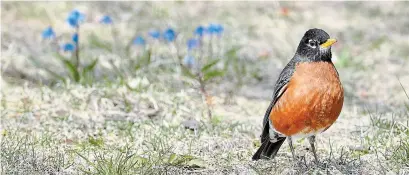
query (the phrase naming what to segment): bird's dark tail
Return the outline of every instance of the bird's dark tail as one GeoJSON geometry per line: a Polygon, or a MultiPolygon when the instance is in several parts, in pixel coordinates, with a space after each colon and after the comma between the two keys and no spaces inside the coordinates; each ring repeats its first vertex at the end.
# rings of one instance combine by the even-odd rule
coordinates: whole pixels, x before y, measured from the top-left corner
{"type": "Polygon", "coordinates": [[[276,142],[272,142],[268,139],[265,140],[255,154],[253,155],[252,160],[266,159],[270,159],[274,158],[280,148],[284,142],[286,138],[284,137],[280,137],[276,142]]]}

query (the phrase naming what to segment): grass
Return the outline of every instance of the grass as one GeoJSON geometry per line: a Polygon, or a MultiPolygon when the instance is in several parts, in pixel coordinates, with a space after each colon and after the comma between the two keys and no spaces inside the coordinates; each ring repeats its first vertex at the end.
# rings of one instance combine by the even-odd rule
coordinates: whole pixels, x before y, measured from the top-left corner
{"type": "MultiPolygon", "coordinates": [[[[177,149],[169,141],[163,140],[164,136],[152,136],[143,141],[140,146],[134,146],[126,145],[122,146],[112,145],[107,145],[90,140],[61,149],[58,142],[51,140],[47,140],[47,144],[43,145],[44,141],[39,141],[25,140],[32,136],[26,135],[19,138],[8,137],[6,136],[4,140],[7,145],[2,145],[3,150],[6,150],[7,155],[2,155],[4,162],[2,162],[4,169],[9,169],[18,170],[18,173],[31,172],[40,174],[50,172],[81,172],[87,174],[157,174],[183,172],[200,172],[207,169],[208,173],[212,172],[211,167],[219,167],[215,172],[221,173],[229,171],[233,171],[242,164],[246,162],[253,164],[255,162],[249,162],[248,157],[252,152],[235,150],[227,151],[222,148],[218,148],[218,146],[231,146],[232,142],[225,145],[228,141],[224,140],[222,144],[210,145],[214,148],[201,148],[201,150],[195,150],[195,148],[188,148],[184,150],[185,154],[174,153],[177,149]],[[214,155],[220,165],[206,163],[215,158],[207,157],[204,161],[200,156],[200,151],[208,151],[212,150],[218,153],[214,155]],[[43,153],[37,152],[31,152],[31,150],[36,150],[37,146],[42,148],[43,153]],[[22,160],[20,155],[25,155],[22,160]],[[26,166],[20,166],[22,162],[26,166]]],[[[331,156],[321,161],[321,167],[315,167],[314,163],[310,162],[297,166],[296,165],[294,170],[304,172],[315,172],[328,171],[328,167],[332,167],[339,172],[348,173],[356,173],[359,165],[359,160],[349,158],[348,151],[342,151],[339,153],[332,153],[332,149],[330,155],[331,156]],[[335,158],[335,155],[340,157],[335,158]],[[352,167],[356,169],[349,169],[352,167]]],[[[264,173],[272,171],[278,172],[281,169],[275,170],[271,169],[272,167],[265,168],[263,166],[272,164],[263,160],[263,164],[250,165],[246,167],[254,172],[264,173]]],[[[196,138],[190,134],[189,138],[182,142],[192,144],[196,138]]],[[[163,129],[158,134],[165,134],[167,129],[163,129]]],[[[222,135],[221,137],[229,139],[229,135],[222,135]]],[[[15,135],[16,133],[11,132],[7,135],[15,135]]],[[[174,138],[166,137],[170,140],[174,140],[174,138]]]]}
{"type": "Polygon", "coordinates": [[[64,149],[60,146],[53,140],[45,134],[40,137],[31,135],[23,135],[19,132],[7,131],[3,131],[3,135],[1,145],[2,150],[3,150],[1,155],[2,173],[13,174],[28,174],[26,173],[39,174],[59,172],[67,167],[71,166],[69,162],[64,149]]]}
{"type": "MultiPolygon", "coordinates": [[[[406,108],[401,114],[392,113],[390,117],[386,117],[381,114],[375,115],[370,115],[371,124],[374,128],[372,132],[371,131],[372,137],[367,135],[367,140],[371,147],[374,147],[377,155],[380,154],[386,161],[384,160],[385,166],[381,165],[382,172],[385,172],[391,169],[398,170],[409,167],[409,131],[408,116],[409,112],[406,108]]],[[[409,102],[409,96],[407,96],[405,88],[401,84],[402,90],[405,94],[409,102]]],[[[406,102],[404,105],[406,106],[406,102]]]]}
{"type": "MultiPolygon", "coordinates": [[[[370,114],[371,124],[366,134],[363,149],[343,147],[329,138],[322,137],[320,141],[329,140],[319,144],[320,165],[316,166],[313,161],[312,154],[301,145],[306,141],[298,142],[297,151],[302,157],[298,163],[293,162],[287,146],[284,146],[275,160],[254,162],[249,159],[259,143],[257,137],[259,125],[246,122],[229,121],[229,116],[217,115],[210,120],[196,118],[199,126],[197,132],[185,128],[181,123],[185,117],[166,118],[167,111],[176,111],[174,116],[180,116],[186,109],[182,106],[174,108],[174,103],[164,103],[170,99],[179,99],[174,102],[184,101],[191,96],[186,95],[176,98],[181,94],[159,97],[156,102],[163,112],[159,117],[139,119],[129,114],[104,114],[108,116],[102,121],[85,122],[79,119],[73,120],[74,115],[61,112],[53,118],[44,118],[34,122],[27,113],[25,119],[9,118],[5,126],[16,126],[10,123],[16,122],[21,124],[33,122],[32,124],[21,125],[14,129],[8,128],[3,130],[2,145],[2,161],[3,173],[19,173],[30,172],[40,174],[49,172],[99,174],[157,174],[190,172],[223,174],[227,172],[258,174],[264,174],[270,172],[305,173],[325,173],[358,174],[366,172],[365,165],[378,167],[372,171],[380,174],[391,171],[398,172],[407,165],[407,145],[408,133],[407,126],[395,120],[388,120],[388,116],[370,114]],[[365,156],[379,156],[368,161],[365,156]],[[381,166],[377,166],[371,161],[379,160],[381,166]],[[76,131],[70,133],[66,131],[76,131]]],[[[144,95],[139,93],[128,97],[130,101],[144,95]]],[[[118,109],[125,110],[120,104],[125,102],[116,101],[118,109]]],[[[74,109],[78,108],[75,101],[70,100],[74,109]]],[[[98,92],[102,97],[107,98],[104,92],[98,92]]],[[[106,89],[107,92],[113,93],[113,89],[106,89]]],[[[80,92],[81,95],[89,92],[80,92]]],[[[136,108],[141,108],[136,103],[136,108]]]]}
{"type": "Polygon", "coordinates": [[[265,2],[261,3],[179,2],[52,2],[55,4],[6,2],[2,3],[1,84],[1,174],[388,174],[407,174],[409,165],[409,98],[406,91],[409,87],[409,57],[405,51],[408,19],[404,18],[408,6],[406,2],[359,3],[349,2],[314,3],[265,2]],[[260,144],[259,139],[262,117],[269,103],[275,81],[280,71],[292,56],[302,34],[311,27],[322,28],[340,41],[331,50],[338,59],[335,63],[346,93],[343,110],[337,122],[317,138],[317,147],[320,164],[315,165],[307,140],[296,140],[295,145],[299,161],[293,161],[288,147],[285,143],[274,160],[250,161],[251,157],[260,144]],[[204,101],[200,90],[201,82],[181,72],[174,60],[185,55],[185,42],[196,25],[206,25],[211,22],[219,22],[225,26],[225,34],[218,44],[205,46],[204,55],[217,55],[206,61],[220,60],[210,70],[224,70],[223,75],[206,83],[206,91],[210,98],[204,101]],[[72,32],[64,20],[68,12],[74,8],[86,12],[90,21],[81,28],[81,64],[78,72],[66,70],[60,59],[56,58],[49,45],[40,39],[41,31],[50,24],[62,35],[63,40],[69,40],[72,32]],[[163,29],[169,26],[174,27],[180,34],[173,46],[147,40],[148,45],[143,49],[129,45],[133,36],[142,35],[147,39],[146,32],[153,28],[163,29]],[[93,21],[98,15],[110,14],[115,21],[114,30],[93,21]],[[207,117],[207,108],[211,109],[212,117],[207,117]],[[337,11],[323,16],[322,11],[337,11]],[[82,78],[76,83],[73,77],[78,75],[82,78]],[[181,49],[177,56],[175,47],[181,49]],[[93,64],[92,69],[82,69],[93,64]],[[50,74],[50,70],[62,77],[50,74]]]}
{"type": "MultiPolygon", "coordinates": [[[[136,123],[128,121],[108,121],[103,124],[106,129],[102,131],[98,128],[91,128],[94,135],[89,135],[77,140],[65,138],[66,139],[57,140],[53,137],[43,134],[38,138],[30,134],[21,134],[21,132],[4,130],[2,145],[3,152],[2,159],[3,170],[16,169],[19,173],[32,171],[40,174],[48,171],[57,172],[64,172],[79,171],[88,174],[159,174],[169,171],[169,168],[183,168],[174,170],[180,171],[184,169],[206,168],[206,163],[197,155],[195,148],[189,147],[185,150],[179,150],[180,153],[175,153],[176,149],[174,143],[180,141],[191,144],[196,139],[210,135],[214,137],[231,138],[231,131],[242,129],[244,127],[237,124],[227,126],[222,124],[209,126],[210,130],[199,131],[197,135],[192,131],[187,130],[179,126],[168,126],[158,125],[149,121],[140,123],[136,123]],[[110,136],[120,138],[120,140],[113,140],[109,139],[110,136]],[[45,163],[47,165],[38,165],[38,162],[45,163]],[[44,169],[36,169],[37,165],[44,169]],[[61,148],[60,144],[67,145],[61,148]],[[22,167],[21,163],[28,165],[22,167]],[[39,148],[43,151],[43,156],[40,151],[39,148]],[[22,161],[20,156],[24,156],[22,161]]],[[[236,156],[230,153],[227,158],[232,160],[230,156],[236,156]]],[[[56,122],[68,122],[65,120],[56,122]]]]}

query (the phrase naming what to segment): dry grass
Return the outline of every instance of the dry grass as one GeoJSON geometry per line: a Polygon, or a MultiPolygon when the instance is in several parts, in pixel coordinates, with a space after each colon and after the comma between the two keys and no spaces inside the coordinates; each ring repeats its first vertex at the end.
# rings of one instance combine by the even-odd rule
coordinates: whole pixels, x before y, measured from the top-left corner
{"type": "MultiPolygon", "coordinates": [[[[409,18],[409,4],[405,2],[337,2],[317,3],[267,2],[263,3],[215,2],[165,2],[67,3],[63,2],[43,3],[32,3],[2,2],[1,27],[2,32],[1,55],[2,80],[1,85],[1,160],[2,174],[217,174],[409,174],[409,99],[403,90],[409,91],[409,18]],[[106,13],[113,15],[120,38],[118,45],[124,44],[136,33],[145,32],[152,27],[163,28],[170,25],[187,34],[197,25],[217,21],[226,25],[226,37],[222,44],[221,50],[237,45],[243,46],[238,53],[250,63],[248,69],[259,73],[260,81],[252,79],[246,81],[242,89],[235,91],[232,99],[228,99],[234,84],[228,81],[211,84],[211,93],[214,99],[212,119],[205,118],[205,108],[197,91],[189,82],[179,83],[184,77],[175,72],[166,62],[170,53],[166,47],[157,46],[158,56],[165,59],[135,73],[127,69],[128,60],[120,59],[122,52],[108,51],[94,46],[84,38],[85,57],[96,58],[102,60],[95,70],[97,75],[106,75],[105,79],[101,76],[90,85],[54,83],[46,72],[33,65],[29,57],[33,57],[43,66],[58,70],[64,70],[49,52],[39,36],[41,30],[51,23],[59,32],[70,33],[63,19],[72,8],[80,8],[92,17],[106,13]],[[275,160],[251,162],[251,157],[259,144],[262,117],[269,102],[277,75],[292,55],[299,39],[306,30],[313,27],[322,28],[340,41],[333,49],[336,64],[346,92],[344,108],[340,117],[330,129],[318,137],[318,152],[321,162],[317,167],[314,163],[306,141],[300,139],[296,144],[296,151],[300,156],[300,162],[293,162],[287,145],[283,146],[275,160]],[[116,60],[115,64],[130,76],[126,79],[138,88],[132,90],[116,79],[110,60],[116,60]],[[188,118],[198,122],[197,130],[186,129],[183,124],[188,118]],[[288,16],[282,15],[282,7],[289,8],[288,16]],[[258,55],[268,53],[267,59],[262,59],[258,55]]],[[[108,36],[110,32],[95,22],[83,26],[84,35],[108,36]]],[[[184,45],[185,36],[181,36],[179,43],[184,45]]],[[[110,42],[112,37],[101,38],[110,42]]]]}

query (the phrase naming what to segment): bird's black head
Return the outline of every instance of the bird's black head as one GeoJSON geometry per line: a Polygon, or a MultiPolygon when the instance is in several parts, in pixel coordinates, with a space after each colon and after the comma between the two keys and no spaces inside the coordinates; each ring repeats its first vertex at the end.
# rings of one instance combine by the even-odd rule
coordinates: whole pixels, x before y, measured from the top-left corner
{"type": "Polygon", "coordinates": [[[300,42],[296,52],[296,57],[302,61],[331,61],[331,45],[335,43],[337,41],[334,39],[330,39],[330,37],[324,30],[320,29],[309,29],[304,35],[300,42]]]}

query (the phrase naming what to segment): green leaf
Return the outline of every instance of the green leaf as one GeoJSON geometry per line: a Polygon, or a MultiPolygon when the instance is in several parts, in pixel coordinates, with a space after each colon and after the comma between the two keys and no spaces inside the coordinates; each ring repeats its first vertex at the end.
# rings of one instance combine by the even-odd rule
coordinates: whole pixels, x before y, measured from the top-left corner
{"type": "Polygon", "coordinates": [[[205,72],[211,68],[215,65],[221,60],[219,59],[218,59],[211,61],[211,62],[204,66],[201,70],[201,72],[205,72]]]}
{"type": "Polygon", "coordinates": [[[207,166],[207,164],[202,159],[189,155],[180,155],[173,153],[172,153],[169,158],[168,161],[169,164],[175,166],[187,167],[196,168],[203,168],[207,166]]]}
{"type": "Polygon", "coordinates": [[[176,159],[170,164],[175,165],[181,165],[186,163],[196,158],[190,155],[176,155],[176,159]]]}
{"type": "Polygon", "coordinates": [[[259,139],[255,139],[254,141],[253,139],[253,143],[254,147],[258,148],[259,147],[261,146],[261,143],[259,139]]]}
{"type": "Polygon", "coordinates": [[[222,117],[220,116],[214,116],[211,118],[211,122],[213,125],[217,125],[221,123],[222,121],[222,117]]]}
{"type": "Polygon", "coordinates": [[[207,81],[217,77],[221,77],[224,76],[225,72],[226,71],[214,70],[212,71],[206,72],[204,75],[204,81],[207,81]]]}
{"type": "Polygon", "coordinates": [[[88,73],[93,72],[94,69],[99,60],[97,59],[96,59],[94,60],[88,65],[83,68],[82,73],[82,81],[83,83],[92,84],[92,80],[93,80],[91,75],[93,75],[88,73]]]}
{"type": "Polygon", "coordinates": [[[201,159],[197,158],[196,158],[192,160],[191,160],[185,164],[188,165],[189,167],[196,168],[203,168],[207,167],[207,165],[205,161],[201,159]]]}
{"type": "Polygon", "coordinates": [[[144,65],[149,65],[151,62],[151,56],[152,54],[150,49],[146,51],[145,52],[143,56],[143,61],[144,65]]]}
{"type": "Polygon", "coordinates": [[[8,132],[6,129],[4,129],[1,134],[3,137],[6,136],[7,136],[8,132]]]}
{"type": "Polygon", "coordinates": [[[112,52],[112,46],[109,44],[105,42],[100,40],[95,34],[91,34],[90,36],[89,34],[88,40],[91,46],[98,48],[101,48],[110,52],[112,52]]]}
{"type": "Polygon", "coordinates": [[[140,70],[138,69],[142,68],[142,65],[139,63],[138,62],[135,66],[135,70],[140,70]]]}
{"type": "Polygon", "coordinates": [[[241,46],[234,46],[226,52],[226,55],[229,57],[233,57],[237,56],[237,52],[241,49],[241,46]]]}
{"type": "Polygon", "coordinates": [[[53,55],[55,56],[55,57],[61,60],[64,65],[66,68],[71,74],[71,75],[75,82],[79,82],[80,78],[80,75],[75,65],[68,60],[63,56],[57,53],[53,55]]]}
{"type": "Polygon", "coordinates": [[[152,52],[151,49],[147,49],[149,50],[146,50],[142,56],[138,57],[137,58],[137,63],[135,65],[135,70],[138,70],[146,66],[150,65],[151,61],[152,52]]]}
{"type": "Polygon", "coordinates": [[[168,163],[172,163],[177,157],[178,156],[174,153],[172,153],[169,158],[168,163]]]}
{"type": "Polygon", "coordinates": [[[99,147],[103,146],[104,142],[102,138],[95,138],[91,136],[89,136],[88,141],[91,145],[99,147]]]}
{"type": "Polygon", "coordinates": [[[227,70],[229,65],[231,65],[233,63],[237,62],[238,60],[237,52],[241,49],[241,46],[233,46],[232,48],[228,50],[225,54],[226,58],[224,60],[224,69],[227,70]]]}
{"type": "Polygon", "coordinates": [[[196,78],[196,76],[191,72],[189,68],[188,68],[183,65],[181,65],[182,71],[184,75],[190,78],[196,78]]]}
{"type": "Polygon", "coordinates": [[[66,58],[58,53],[54,53],[53,55],[57,58],[61,60],[61,61],[66,60],[66,58]]]}
{"type": "Polygon", "coordinates": [[[84,77],[86,74],[86,73],[91,72],[92,72],[99,60],[97,59],[99,58],[96,59],[90,63],[90,64],[85,67],[84,68],[82,73],[84,77]]]}
{"type": "Polygon", "coordinates": [[[79,82],[80,80],[80,75],[77,69],[73,63],[72,64],[69,60],[63,59],[65,60],[62,60],[64,64],[68,70],[71,74],[73,78],[76,81],[74,82],[79,82]]]}
{"type": "Polygon", "coordinates": [[[62,76],[61,76],[47,68],[44,67],[43,69],[45,70],[53,76],[62,81],[65,82],[66,79],[62,76]]]}

